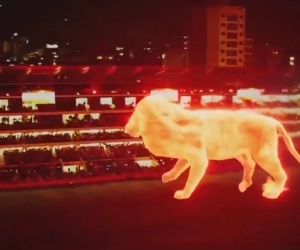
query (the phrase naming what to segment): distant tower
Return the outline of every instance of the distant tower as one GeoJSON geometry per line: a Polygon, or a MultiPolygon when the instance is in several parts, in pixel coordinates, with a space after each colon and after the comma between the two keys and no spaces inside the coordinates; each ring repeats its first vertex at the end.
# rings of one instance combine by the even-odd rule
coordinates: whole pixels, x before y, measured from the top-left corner
{"type": "Polygon", "coordinates": [[[189,65],[199,67],[244,67],[244,50],[245,28],[245,19],[246,13],[245,8],[236,6],[220,5],[220,3],[226,3],[231,2],[226,0],[207,0],[207,5],[192,6],[190,13],[190,20],[188,29],[189,45],[189,65]]]}
{"type": "Polygon", "coordinates": [[[28,39],[25,37],[21,37],[16,33],[11,37],[12,53],[12,58],[14,62],[22,62],[24,57],[28,51],[28,39]]]}

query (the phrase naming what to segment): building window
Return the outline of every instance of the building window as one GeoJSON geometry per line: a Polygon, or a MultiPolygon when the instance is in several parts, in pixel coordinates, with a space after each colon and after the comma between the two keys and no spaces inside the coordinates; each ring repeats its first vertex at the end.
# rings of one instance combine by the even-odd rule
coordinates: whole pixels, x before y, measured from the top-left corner
{"type": "Polygon", "coordinates": [[[239,59],[239,62],[243,63],[243,59],[239,59]]]}
{"type": "Polygon", "coordinates": [[[225,41],[221,41],[221,44],[224,45],[226,44],[225,41]]]}
{"type": "Polygon", "coordinates": [[[227,39],[238,39],[238,34],[236,33],[231,32],[227,32],[227,39]]]}
{"type": "Polygon", "coordinates": [[[227,15],[227,21],[231,22],[235,22],[238,21],[238,16],[236,15],[227,15]]]}
{"type": "Polygon", "coordinates": [[[239,24],[239,27],[242,28],[244,27],[244,24],[239,24]]]}
{"type": "Polygon", "coordinates": [[[242,15],[239,16],[240,19],[244,19],[244,16],[242,15]]]}
{"type": "Polygon", "coordinates": [[[237,65],[237,59],[227,59],[226,62],[226,64],[232,66],[237,65]]]}
{"type": "Polygon", "coordinates": [[[227,50],[226,53],[226,55],[230,57],[234,57],[237,56],[238,52],[237,54],[237,50],[227,50]]]}
{"type": "Polygon", "coordinates": [[[221,62],[223,62],[224,64],[225,60],[224,57],[223,59],[222,57],[221,62]]]}
{"type": "Polygon", "coordinates": [[[234,23],[228,23],[227,26],[227,30],[238,30],[238,24],[234,23]]]}
{"type": "Polygon", "coordinates": [[[227,16],[223,14],[222,13],[221,18],[225,18],[227,16]]]}
{"type": "Polygon", "coordinates": [[[221,32],[221,36],[225,36],[227,34],[225,32],[221,32]]]}
{"type": "Polygon", "coordinates": [[[239,54],[243,54],[243,50],[239,50],[239,54]]]}
{"type": "Polygon", "coordinates": [[[225,50],[223,50],[219,51],[223,54],[225,53],[225,50]]]}
{"type": "Polygon", "coordinates": [[[228,41],[227,43],[227,47],[232,48],[237,48],[238,46],[236,41],[228,41]]]}
{"type": "Polygon", "coordinates": [[[243,41],[239,41],[239,45],[243,45],[243,41]]]}
{"type": "Polygon", "coordinates": [[[226,27],[226,24],[225,23],[221,23],[221,27],[226,27]]]}
{"type": "Polygon", "coordinates": [[[242,33],[239,33],[239,36],[242,37],[244,36],[244,33],[240,32],[242,33]]]}

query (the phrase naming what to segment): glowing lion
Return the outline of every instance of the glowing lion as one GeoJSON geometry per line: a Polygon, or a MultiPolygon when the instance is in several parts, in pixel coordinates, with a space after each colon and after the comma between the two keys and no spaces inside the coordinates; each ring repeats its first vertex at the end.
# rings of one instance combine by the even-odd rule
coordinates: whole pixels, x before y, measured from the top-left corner
{"type": "Polygon", "coordinates": [[[267,198],[274,199],[278,198],[284,189],[285,184],[287,180],[287,176],[279,160],[277,151],[278,143],[278,132],[283,138],[286,145],[293,156],[300,162],[300,156],[297,152],[290,137],[280,122],[270,117],[247,111],[227,111],[223,110],[207,111],[194,111],[186,110],[178,104],[175,104],[156,96],[149,96],[140,101],[125,128],[126,133],[134,137],[141,136],[147,149],[156,156],[177,158],[178,160],[173,169],[163,175],[161,180],[165,183],[175,180],[190,166],[189,177],[183,190],[176,191],[174,195],[175,199],[185,199],[189,198],[203,177],[207,168],[209,159],[214,160],[223,160],[233,158],[237,159],[244,167],[243,179],[239,185],[239,190],[243,193],[252,183],[252,178],[256,162],[274,179],[268,181],[263,187],[263,196],[267,198]]]}

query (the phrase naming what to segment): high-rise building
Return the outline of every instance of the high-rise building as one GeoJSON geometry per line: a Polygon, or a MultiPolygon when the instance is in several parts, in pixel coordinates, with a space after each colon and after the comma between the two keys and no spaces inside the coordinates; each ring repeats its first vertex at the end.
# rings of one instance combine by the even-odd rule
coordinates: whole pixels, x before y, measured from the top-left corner
{"type": "Polygon", "coordinates": [[[9,41],[5,41],[3,45],[3,52],[8,61],[9,61],[12,63],[19,63],[23,62],[24,58],[28,52],[28,44],[29,40],[25,37],[20,36],[16,33],[14,33],[9,41]]]}
{"type": "Polygon", "coordinates": [[[12,49],[12,53],[13,61],[16,62],[21,62],[23,61],[24,57],[28,51],[28,38],[19,36],[16,32],[11,38],[12,49]]]}
{"type": "Polygon", "coordinates": [[[244,50],[245,28],[245,9],[241,7],[223,6],[214,6],[207,9],[207,48],[206,52],[207,56],[207,66],[210,67],[240,67],[244,66],[244,50]]]}
{"type": "Polygon", "coordinates": [[[252,38],[245,38],[244,43],[244,56],[245,66],[252,66],[254,63],[254,42],[252,38]]]}
{"type": "Polygon", "coordinates": [[[218,67],[243,67],[245,59],[244,54],[245,26],[245,19],[246,15],[245,8],[234,6],[224,6],[215,5],[211,6],[203,6],[193,7],[189,17],[191,17],[189,25],[189,61],[191,66],[218,67]]]}

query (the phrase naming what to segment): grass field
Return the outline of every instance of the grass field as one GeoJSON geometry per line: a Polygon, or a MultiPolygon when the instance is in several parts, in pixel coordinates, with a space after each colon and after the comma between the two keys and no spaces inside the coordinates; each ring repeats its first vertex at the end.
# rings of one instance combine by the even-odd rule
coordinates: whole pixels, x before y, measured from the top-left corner
{"type": "Polygon", "coordinates": [[[298,185],[300,169],[289,170],[289,191],[283,193],[278,200],[268,200],[262,197],[261,184],[266,179],[265,175],[257,171],[254,179],[256,183],[244,194],[239,193],[237,186],[241,178],[241,173],[225,174],[215,176],[207,175],[191,199],[183,201],[174,200],[173,195],[176,190],[183,188],[185,176],[173,183],[163,185],[160,181],[143,181],[112,183],[93,186],[11,192],[0,192],[0,206],[1,250],[23,249],[28,250],[77,250],[102,249],[113,250],[123,249],[134,250],[173,250],[177,249],[188,250],[196,249],[209,250],[218,249],[222,250],[247,249],[259,250],[290,249],[300,249],[300,181],[298,185]]]}

